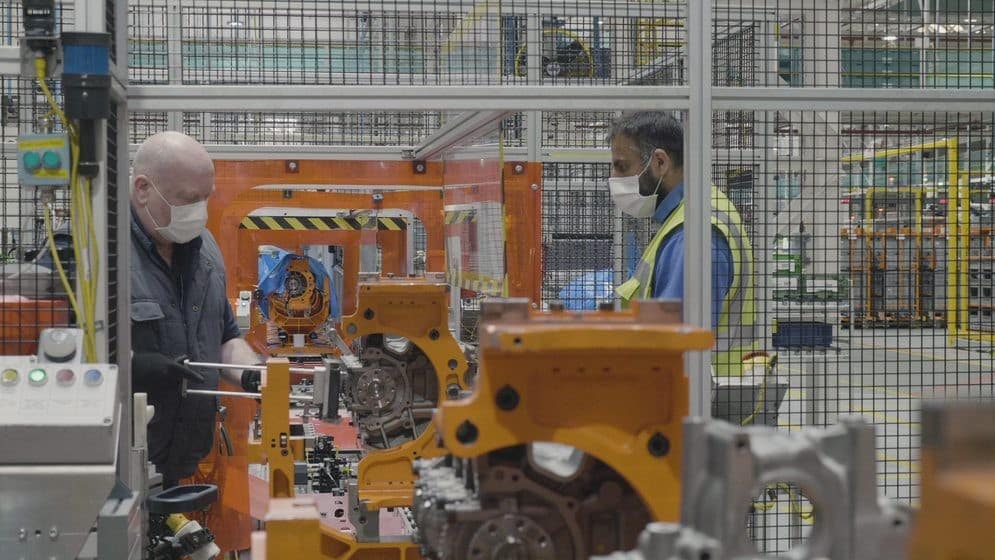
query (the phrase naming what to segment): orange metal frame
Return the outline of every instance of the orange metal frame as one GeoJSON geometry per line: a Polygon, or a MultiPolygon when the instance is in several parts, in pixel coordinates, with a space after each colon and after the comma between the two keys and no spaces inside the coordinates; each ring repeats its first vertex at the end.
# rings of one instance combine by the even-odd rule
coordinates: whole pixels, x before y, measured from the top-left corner
{"type": "Polygon", "coordinates": [[[634,487],[655,519],[675,522],[679,517],[682,420],[689,412],[689,383],[683,368],[683,354],[687,351],[708,349],[713,343],[712,332],[681,325],[679,308],[671,309],[658,302],[637,302],[626,312],[537,312],[525,304],[509,303],[484,310],[480,335],[480,372],[472,397],[461,400],[441,402],[434,417],[444,448],[454,456],[470,459],[504,448],[536,442],[562,443],[580,449],[609,465],[634,487]],[[512,404],[500,406],[501,394],[514,394],[512,404]],[[657,442],[666,442],[666,448],[654,453],[657,442]]]}
{"type": "MultiPolygon", "coordinates": [[[[337,208],[355,211],[379,211],[397,209],[409,210],[424,225],[427,238],[426,269],[441,270],[444,265],[443,219],[441,187],[442,163],[427,163],[423,173],[418,173],[410,162],[357,162],[314,160],[267,160],[263,161],[215,161],[216,192],[210,200],[208,227],[218,241],[224,260],[228,280],[227,295],[233,301],[241,290],[253,290],[257,281],[258,246],[272,244],[296,252],[309,245],[337,245],[345,248],[344,278],[342,310],[345,315],[354,312],[360,258],[358,249],[365,243],[378,243],[383,247],[383,273],[404,274],[407,270],[405,231],[347,230],[271,231],[238,229],[243,219],[260,208],[313,209],[337,208]],[[332,187],[337,185],[366,186],[372,191],[380,187],[412,186],[412,190],[386,191],[377,199],[369,192],[329,192],[294,190],[299,186],[332,187]],[[288,186],[286,190],[271,187],[288,186]],[[259,190],[260,185],[271,188],[259,190]]],[[[265,329],[255,327],[248,338],[258,348],[265,335],[265,329]]]]}
{"type": "MultiPolygon", "coordinates": [[[[493,160],[472,160],[445,161],[442,179],[446,187],[445,202],[446,206],[491,202],[502,203],[504,208],[505,254],[505,266],[506,276],[503,296],[524,297],[538,303],[541,297],[542,265],[541,245],[542,163],[500,162],[493,160]]],[[[472,270],[472,257],[475,253],[478,234],[468,223],[446,225],[445,237],[456,236],[468,241],[470,245],[461,257],[463,269],[472,270]]],[[[466,296],[474,295],[473,290],[464,290],[466,296]]]]}
{"type": "MultiPolygon", "coordinates": [[[[260,208],[342,208],[356,211],[398,209],[409,210],[423,223],[426,233],[426,270],[446,270],[444,237],[454,235],[471,237],[477,233],[445,225],[444,205],[487,201],[504,202],[506,292],[508,296],[529,298],[538,304],[541,293],[541,164],[473,160],[425,163],[424,172],[417,172],[412,162],[366,161],[290,160],[239,161],[215,160],[216,191],[210,200],[208,227],[218,241],[226,267],[228,297],[234,301],[240,290],[253,290],[257,281],[258,245],[271,244],[296,252],[308,245],[335,245],[345,247],[342,316],[356,313],[360,261],[359,246],[379,242],[383,251],[383,273],[401,273],[407,264],[404,232],[382,231],[267,231],[238,229],[242,220],[260,208]],[[382,200],[375,201],[370,192],[325,192],[293,190],[302,185],[334,187],[338,185],[377,187],[407,186],[429,188],[425,190],[384,191],[382,200]],[[286,185],[288,189],[257,189],[261,186],[286,185]],[[450,185],[472,185],[468,188],[441,188],[450,185]]],[[[227,425],[234,443],[234,456],[228,457],[217,452],[207,458],[195,480],[216,482],[221,487],[222,501],[208,515],[207,525],[213,529],[223,550],[240,550],[248,547],[250,526],[248,484],[244,474],[247,463],[247,431],[254,409],[251,403],[235,399],[221,399],[228,409],[227,425]]],[[[266,330],[257,328],[246,338],[258,348],[265,348],[266,330]]]]}

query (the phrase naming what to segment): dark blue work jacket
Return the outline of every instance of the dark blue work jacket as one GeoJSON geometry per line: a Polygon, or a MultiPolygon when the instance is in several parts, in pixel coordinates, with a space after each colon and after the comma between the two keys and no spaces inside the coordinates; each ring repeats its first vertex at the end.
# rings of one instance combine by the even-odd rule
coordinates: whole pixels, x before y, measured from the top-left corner
{"type": "MultiPolygon", "coordinates": [[[[224,264],[217,242],[208,231],[190,242],[175,245],[172,266],[167,265],[155,248],[153,241],[135,216],[133,208],[131,230],[131,294],[132,348],[135,353],[146,352],[160,353],[172,358],[187,356],[193,361],[220,362],[222,344],[240,335],[227,297],[224,264]]],[[[193,474],[199,461],[209,453],[213,444],[217,403],[214,397],[190,396],[181,400],[178,389],[150,391],[149,402],[157,409],[148,429],[149,457],[167,481],[177,481],[193,474]]],[[[207,378],[203,384],[191,383],[190,388],[218,389],[219,375],[218,370],[198,370],[207,378]]]]}

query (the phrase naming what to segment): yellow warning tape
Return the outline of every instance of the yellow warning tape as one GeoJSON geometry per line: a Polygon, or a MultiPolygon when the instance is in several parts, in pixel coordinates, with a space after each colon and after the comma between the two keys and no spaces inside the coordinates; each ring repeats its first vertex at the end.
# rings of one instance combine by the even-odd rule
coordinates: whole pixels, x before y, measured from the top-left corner
{"type": "Polygon", "coordinates": [[[354,231],[366,229],[377,229],[383,231],[405,231],[408,227],[407,220],[403,218],[378,217],[375,222],[371,218],[307,217],[272,216],[246,216],[239,225],[239,229],[273,231],[283,230],[304,231],[328,231],[339,230],[354,231]]]}
{"type": "Polygon", "coordinates": [[[496,279],[475,273],[454,271],[450,270],[447,274],[447,282],[452,285],[457,286],[461,289],[494,296],[503,296],[505,292],[505,283],[503,279],[496,279]]]}
{"type": "Polygon", "coordinates": [[[475,210],[459,210],[457,211],[449,211],[445,212],[445,225],[455,225],[467,223],[477,223],[477,214],[475,210]]]}

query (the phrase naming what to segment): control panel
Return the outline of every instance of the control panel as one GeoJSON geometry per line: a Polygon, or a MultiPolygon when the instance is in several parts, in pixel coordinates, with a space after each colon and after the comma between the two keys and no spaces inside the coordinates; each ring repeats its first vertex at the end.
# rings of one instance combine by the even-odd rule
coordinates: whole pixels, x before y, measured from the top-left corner
{"type": "Polygon", "coordinates": [[[68,186],[70,181],[70,147],[68,137],[63,134],[28,134],[18,137],[18,176],[20,184],[26,186],[68,186]]]}
{"type": "Polygon", "coordinates": [[[105,464],[114,462],[116,450],[116,428],[119,411],[117,399],[118,368],[112,364],[83,364],[77,359],[76,344],[78,338],[73,330],[49,329],[41,335],[39,356],[16,356],[0,357],[0,442],[0,465],[27,464],[105,464]]]}

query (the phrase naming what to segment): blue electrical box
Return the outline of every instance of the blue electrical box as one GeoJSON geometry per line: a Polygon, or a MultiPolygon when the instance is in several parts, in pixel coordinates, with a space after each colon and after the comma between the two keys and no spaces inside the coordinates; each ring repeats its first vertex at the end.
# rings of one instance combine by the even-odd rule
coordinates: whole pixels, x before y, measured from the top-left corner
{"type": "Polygon", "coordinates": [[[18,137],[18,181],[23,186],[68,186],[70,181],[71,160],[69,138],[64,134],[26,134],[18,137]]]}

